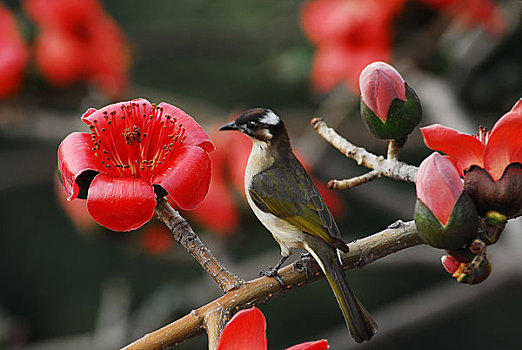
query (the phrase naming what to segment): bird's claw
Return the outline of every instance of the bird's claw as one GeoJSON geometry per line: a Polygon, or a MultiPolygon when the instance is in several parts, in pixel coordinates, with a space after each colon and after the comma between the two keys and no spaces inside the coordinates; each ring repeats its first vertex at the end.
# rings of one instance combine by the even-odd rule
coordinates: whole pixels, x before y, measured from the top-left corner
{"type": "Polygon", "coordinates": [[[283,286],[284,288],[285,284],[283,280],[278,273],[276,268],[271,268],[267,270],[262,270],[260,271],[260,275],[261,277],[265,276],[267,277],[271,277],[275,278],[278,283],[279,283],[282,288],[283,286]]]}

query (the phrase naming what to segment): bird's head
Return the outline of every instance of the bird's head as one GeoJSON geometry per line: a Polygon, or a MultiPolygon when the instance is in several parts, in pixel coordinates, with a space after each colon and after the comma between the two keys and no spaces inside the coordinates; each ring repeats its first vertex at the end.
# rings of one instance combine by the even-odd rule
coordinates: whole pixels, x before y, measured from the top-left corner
{"type": "Polygon", "coordinates": [[[236,119],[221,126],[219,130],[237,130],[247,135],[256,140],[269,144],[278,143],[282,141],[288,140],[287,131],[284,123],[272,110],[265,108],[253,108],[244,112],[236,119]]]}

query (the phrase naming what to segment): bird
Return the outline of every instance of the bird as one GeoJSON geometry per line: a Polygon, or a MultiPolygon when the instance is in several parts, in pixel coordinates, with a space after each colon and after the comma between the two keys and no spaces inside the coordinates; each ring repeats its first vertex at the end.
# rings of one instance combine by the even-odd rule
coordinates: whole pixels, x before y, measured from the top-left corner
{"type": "Polygon", "coordinates": [[[235,130],[247,135],[253,142],[252,148],[245,171],[244,183],[247,200],[256,217],[268,230],[279,244],[281,251],[281,259],[274,268],[260,271],[262,275],[274,277],[281,284],[285,285],[277,272],[295,248],[305,249],[317,262],[324,274],[342,311],[348,330],[355,341],[359,343],[370,340],[377,330],[377,324],[355,295],[347,282],[338,251],[349,252],[349,247],[342,239],[337,224],[309,175],[293,153],[287,129],[283,120],[271,110],[267,108],[253,108],[244,112],[234,120],[221,126],[220,131],[235,130]]]}

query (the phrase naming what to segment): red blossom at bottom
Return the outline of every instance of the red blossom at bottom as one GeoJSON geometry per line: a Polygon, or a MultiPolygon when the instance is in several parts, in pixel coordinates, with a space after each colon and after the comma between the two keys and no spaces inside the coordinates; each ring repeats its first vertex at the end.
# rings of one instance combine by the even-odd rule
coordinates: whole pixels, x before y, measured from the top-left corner
{"type": "MultiPolygon", "coordinates": [[[[218,345],[217,350],[267,350],[266,325],[266,319],[260,310],[255,307],[247,309],[242,310],[235,315],[228,323],[223,331],[218,345]]],[[[317,350],[330,349],[326,340],[318,340],[295,345],[286,350],[317,350]]]]}

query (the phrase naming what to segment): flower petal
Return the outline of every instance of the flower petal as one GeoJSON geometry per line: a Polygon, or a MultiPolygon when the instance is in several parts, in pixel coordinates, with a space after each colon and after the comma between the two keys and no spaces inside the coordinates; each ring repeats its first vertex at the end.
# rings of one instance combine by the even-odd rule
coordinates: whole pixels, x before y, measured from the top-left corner
{"type": "MultiPolygon", "coordinates": [[[[58,164],[60,171],[63,185],[69,197],[68,199],[71,200],[77,197],[80,189],[76,181],[79,175],[88,170],[103,172],[104,169],[92,150],[93,146],[90,133],[73,132],[63,140],[58,149],[58,164]]],[[[88,188],[82,188],[85,192],[88,188]]]]}
{"type": "Polygon", "coordinates": [[[471,135],[460,133],[453,129],[438,124],[429,126],[420,129],[424,138],[424,142],[430,149],[443,152],[454,159],[458,165],[458,169],[461,174],[472,165],[483,167],[483,161],[484,145],[478,140],[471,135]]]}
{"type": "Polygon", "coordinates": [[[208,153],[199,147],[193,146],[181,147],[162,173],[152,178],[152,183],[162,187],[168,192],[167,199],[171,205],[176,206],[184,210],[190,210],[195,208],[205,197],[208,191],[211,177],[211,163],[208,153]]]}
{"type": "Polygon", "coordinates": [[[507,113],[498,120],[491,131],[484,154],[484,158],[485,170],[490,174],[494,181],[498,181],[502,176],[506,167],[511,163],[522,162],[522,98],[515,105],[510,112],[507,113]]]}
{"type": "Polygon", "coordinates": [[[177,118],[178,123],[182,124],[186,131],[186,137],[185,144],[198,146],[209,152],[213,151],[215,148],[213,144],[208,136],[198,123],[190,116],[186,113],[180,109],[170,104],[162,102],[158,106],[164,109],[163,113],[170,115],[177,118]]]}
{"type": "Polygon", "coordinates": [[[87,205],[90,214],[96,222],[103,226],[115,231],[129,231],[137,229],[147,222],[152,218],[156,204],[156,196],[150,182],[144,179],[128,178],[117,178],[104,174],[99,174],[92,182],[88,192],[87,205]]]}
{"type": "Polygon", "coordinates": [[[122,108],[124,106],[128,106],[133,103],[134,103],[137,109],[137,115],[147,114],[148,116],[152,111],[152,107],[151,103],[147,100],[143,98],[141,98],[128,101],[115,103],[98,110],[91,108],[86,111],[82,117],[82,121],[88,125],[91,125],[96,123],[105,124],[104,112],[110,115],[112,111],[118,113],[116,114],[121,114],[122,108]]]}
{"type": "Polygon", "coordinates": [[[406,94],[405,81],[397,70],[389,64],[378,61],[370,64],[364,68],[359,77],[359,85],[361,92],[361,97],[364,102],[383,122],[387,120],[388,111],[393,100],[396,98],[406,101],[406,94]]]}
{"type": "Polygon", "coordinates": [[[416,184],[417,196],[431,211],[443,226],[447,224],[456,202],[463,190],[463,184],[457,170],[450,161],[439,154],[434,152],[422,162],[419,168],[416,184]]]}
{"type": "Polygon", "coordinates": [[[298,344],[286,349],[287,350],[320,350],[329,349],[329,346],[327,340],[323,339],[324,340],[312,341],[300,344],[298,344]]]}
{"type": "Polygon", "coordinates": [[[267,350],[266,329],[266,321],[264,316],[258,308],[254,307],[252,308],[239,311],[228,323],[223,331],[218,345],[217,350],[267,350]]]}

